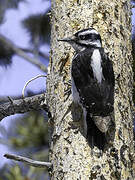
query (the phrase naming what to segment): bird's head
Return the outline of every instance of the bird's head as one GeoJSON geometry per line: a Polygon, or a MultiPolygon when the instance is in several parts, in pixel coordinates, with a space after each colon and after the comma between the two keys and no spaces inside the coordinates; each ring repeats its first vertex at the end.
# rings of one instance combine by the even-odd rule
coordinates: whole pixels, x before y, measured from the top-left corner
{"type": "Polygon", "coordinates": [[[75,33],[74,35],[68,38],[61,39],[58,41],[64,41],[69,43],[77,52],[82,51],[87,48],[92,47],[101,47],[102,45],[101,37],[99,33],[93,28],[87,28],[89,29],[84,29],[75,33]]]}

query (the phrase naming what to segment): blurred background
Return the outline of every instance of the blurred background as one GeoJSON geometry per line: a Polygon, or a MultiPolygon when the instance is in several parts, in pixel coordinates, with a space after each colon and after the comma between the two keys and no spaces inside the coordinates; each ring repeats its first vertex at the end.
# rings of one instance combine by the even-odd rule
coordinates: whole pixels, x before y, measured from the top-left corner
{"type": "MultiPolygon", "coordinates": [[[[27,81],[38,75],[46,75],[46,68],[49,62],[50,36],[50,18],[49,20],[51,3],[49,0],[0,0],[0,104],[9,101],[8,96],[12,97],[13,100],[21,97],[22,90],[27,81]],[[17,48],[15,52],[13,47],[17,48]]],[[[30,167],[24,164],[8,160],[3,157],[3,154],[8,153],[12,153],[28,157],[37,160],[48,161],[48,137],[47,116],[45,112],[41,111],[35,111],[21,115],[16,115],[5,118],[0,123],[0,180],[37,180],[50,179],[47,170],[30,167]]],[[[29,96],[45,92],[46,88],[46,78],[40,78],[35,80],[28,85],[25,92],[25,96],[29,96]]],[[[135,12],[134,5],[135,1],[131,1],[132,5],[132,26],[133,24],[132,33],[133,57],[135,57],[135,12]]],[[[134,70],[135,68],[135,62],[134,64],[134,70]]]]}
{"type": "MultiPolygon", "coordinates": [[[[10,100],[8,100],[7,95],[15,99],[21,97],[23,88],[27,81],[38,75],[46,75],[46,68],[49,62],[50,36],[50,26],[49,13],[51,5],[50,0],[0,0],[0,104],[10,100]],[[13,47],[17,47],[17,52],[14,52],[13,47]],[[22,53],[19,54],[20,49],[22,53]]],[[[5,118],[0,123],[0,180],[36,180],[49,179],[48,172],[44,169],[40,169],[28,166],[14,161],[6,160],[2,155],[6,153],[11,153],[25,156],[40,161],[48,161],[48,137],[47,116],[45,112],[39,111],[27,113],[23,115],[16,115],[5,118]]],[[[28,85],[25,91],[25,96],[29,96],[45,92],[46,88],[46,78],[39,78],[28,85]]]]}

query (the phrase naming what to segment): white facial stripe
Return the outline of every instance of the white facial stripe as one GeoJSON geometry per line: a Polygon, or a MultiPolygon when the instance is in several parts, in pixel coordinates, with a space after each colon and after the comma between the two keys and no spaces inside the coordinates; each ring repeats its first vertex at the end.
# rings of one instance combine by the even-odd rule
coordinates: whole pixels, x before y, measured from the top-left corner
{"type": "Polygon", "coordinates": [[[95,30],[94,29],[90,31],[91,33],[96,34],[100,34],[95,30]]]}
{"type": "Polygon", "coordinates": [[[101,47],[101,43],[100,40],[91,41],[89,40],[80,40],[78,41],[82,44],[89,45],[95,45],[97,47],[101,47]]]}
{"type": "Polygon", "coordinates": [[[99,34],[96,30],[92,29],[91,31],[89,28],[89,30],[82,32],[79,33],[79,35],[94,34],[99,34]]]}

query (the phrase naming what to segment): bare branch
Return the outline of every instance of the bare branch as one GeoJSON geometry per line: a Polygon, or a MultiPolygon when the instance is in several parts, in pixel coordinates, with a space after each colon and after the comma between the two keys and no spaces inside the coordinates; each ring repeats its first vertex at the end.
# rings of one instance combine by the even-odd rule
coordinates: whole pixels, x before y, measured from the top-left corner
{"type": "Polygon", "coordinates": [[[34,65],[35,65],[43,71],[47,73],[47,67],[45,66],[36,59],[29,56],[28,57],[28,53],[27,55],[21,48],[19,48],[14,44],[7,38],[0,34],[0,41],[2,41],[4,43],[14,51],[15,53],[16,54],[21,57],[28,61],[34,65]]]}
{"type": "Polygon", "coordinates": [[[26,83],[24,87],[23,86],[22,94],[23,99],[24,97],[24,92],[28,84],[38,78],[43,77],[48,77],[45,75],[38,75],[32,78],[28,81],[26,83]]]}
{"type": "Polygon", "coordinates": [[[49,162],[36,161],[22,156],[20,156],[9,154],[5,154],[4,157],[8,158],[6,159],[11,159],[16,161],[20,161],[25,163],[31,166],[41,168],[47,168],[45,167],[50,168],[52,167],[52,164],[49,162]]]}
{"type": "Polygon", "coordinates": [[[46,101],[46,97],[45,94],[38,94],[40,95],[36,95],[31,97],[27,97],[23,99],[14,100],[13,99],[11,103],[11,101],[0,105],[0,120],[1,120],[5,117],[19,113],[23,113],[28,112],[32,110],[38,110],[43,109],[47,111],[48,111],[48,107],[47,106],[44,102],[46,101]]]}

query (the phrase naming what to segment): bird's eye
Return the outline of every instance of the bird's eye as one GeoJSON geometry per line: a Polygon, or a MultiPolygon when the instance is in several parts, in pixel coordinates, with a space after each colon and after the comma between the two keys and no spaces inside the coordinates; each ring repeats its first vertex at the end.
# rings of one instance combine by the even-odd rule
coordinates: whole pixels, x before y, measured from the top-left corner
{"type": "Polygon", "coordinates": [[[85,35],[81,35],[78,37],[82,40],[85,40],[86,36],[85,38],[85,35]]]}
{"type": "Polygon", "coordinates": [[[88,40],[93,38],[93,35],[91,34],[87,34],[85,35],[81,35],[78,37],[82,40],[88,40]]]}

